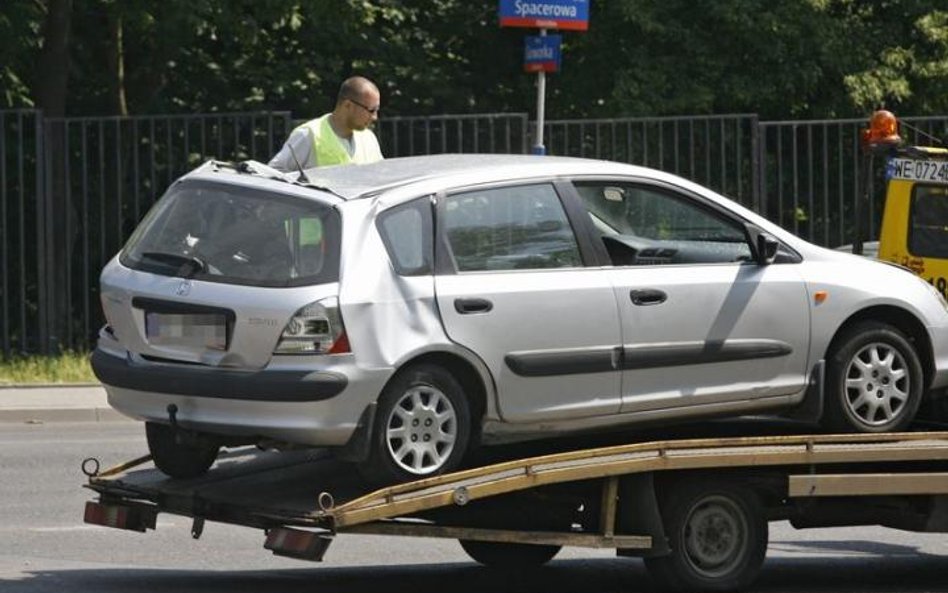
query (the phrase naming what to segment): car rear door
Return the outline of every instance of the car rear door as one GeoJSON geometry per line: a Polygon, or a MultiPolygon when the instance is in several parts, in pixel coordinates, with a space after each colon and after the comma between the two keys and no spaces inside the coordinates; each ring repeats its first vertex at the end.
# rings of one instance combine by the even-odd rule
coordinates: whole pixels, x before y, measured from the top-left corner
{"type": "Polygon", "coordinates": [[[453,192],[439,197],[436,289],[438,305],[447,334],[454,341],[470,349],[485,362],[494,377],[500,413],[508,423],[612,414],[620,410],[619,373],[616,364],[621,331],[609,270],[584,266],[581,248],[553,183],[531,183],[453,192]]]}

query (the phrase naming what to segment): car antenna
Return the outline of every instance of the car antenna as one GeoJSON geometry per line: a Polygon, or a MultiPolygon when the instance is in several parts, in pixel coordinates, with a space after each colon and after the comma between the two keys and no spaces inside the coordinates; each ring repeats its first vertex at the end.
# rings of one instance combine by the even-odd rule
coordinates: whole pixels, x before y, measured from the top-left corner
{"type": "Polygon", "coordinates": [[[298,181],[307,184],[309,183],[309,180],[305,173],[303,168],[294,151],[292,145],[286,145],[289,149],[292,157],[298,167],[299,173],[298,181]]]}

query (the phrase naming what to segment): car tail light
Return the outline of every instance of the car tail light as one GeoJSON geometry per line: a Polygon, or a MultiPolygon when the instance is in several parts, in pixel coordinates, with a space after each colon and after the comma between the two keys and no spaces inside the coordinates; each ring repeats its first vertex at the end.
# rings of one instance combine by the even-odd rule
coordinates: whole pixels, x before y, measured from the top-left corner
{"type": "Polygon", "coordinates": [[[339,308],[338,301],[334,296],[310,304],[297,311],[287,324],[274,352],[278,354],[339,354],[351,352],[339,308]]]}

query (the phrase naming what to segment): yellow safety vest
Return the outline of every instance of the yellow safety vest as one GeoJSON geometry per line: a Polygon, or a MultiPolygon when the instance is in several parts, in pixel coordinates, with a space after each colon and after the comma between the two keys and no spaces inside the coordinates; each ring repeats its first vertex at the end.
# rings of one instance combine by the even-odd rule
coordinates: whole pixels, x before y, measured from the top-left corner
{"type": "Polygon", "coordinates": [[[313,148],[318,166],[324,166],[353,163],[362,164],[374,162],[383,159],[377,140],[370,130],[353,131],[353,140],[355,147],[354,155],[350,156],[342,141],[332,129],[329,119],[330,113],[321,117],[303,124],[310,130],[313,140],[313,148]]]}

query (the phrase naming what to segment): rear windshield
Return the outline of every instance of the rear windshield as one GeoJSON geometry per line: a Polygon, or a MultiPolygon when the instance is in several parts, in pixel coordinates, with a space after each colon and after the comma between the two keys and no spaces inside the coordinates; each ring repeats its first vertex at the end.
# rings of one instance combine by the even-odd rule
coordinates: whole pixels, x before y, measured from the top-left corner
{"type": "Polygon", "coordinates": [[[340,226],[338,213],[330,206],[315,201],[268,192],[206,182],[186,181],[175,186],[155,205],[133,234],[122,253],[121,262],[129,268],[170,276],[178,276],[223,283],[275,287],[285,287],[338,281],[339,240],[340,226]]]}

